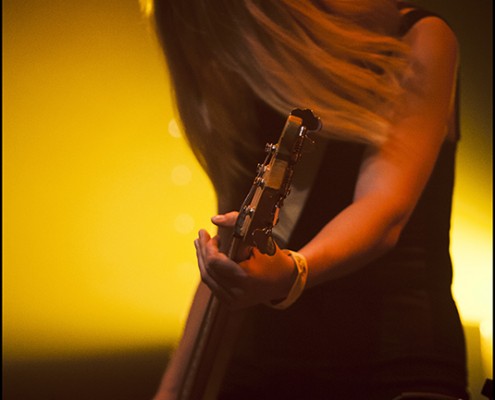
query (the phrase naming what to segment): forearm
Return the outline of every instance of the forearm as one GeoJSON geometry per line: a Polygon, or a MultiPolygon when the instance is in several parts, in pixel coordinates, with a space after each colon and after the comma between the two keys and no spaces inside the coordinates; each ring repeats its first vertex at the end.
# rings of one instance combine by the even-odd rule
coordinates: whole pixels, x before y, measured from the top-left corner
{"type": "Polygon", "coordinates": [[[406,218],[403,212],[392,212],[393,207],[383,203],[383,199],[364,199],[351,205],[344,210],[324,227],[311,241],[299,251],[307,258],[309,273],[306,287],[312,287],[328,281],[340,278],[356,271],[361,268],[365,268],[369,262],[385,253],[393,247],[398,239],[406,218]]]}

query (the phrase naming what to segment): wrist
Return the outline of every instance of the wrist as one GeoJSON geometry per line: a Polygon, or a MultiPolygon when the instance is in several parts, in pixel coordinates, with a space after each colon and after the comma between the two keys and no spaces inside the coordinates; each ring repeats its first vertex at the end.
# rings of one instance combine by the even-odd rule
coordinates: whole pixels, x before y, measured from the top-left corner
{"type": "Polygon", "coordinates": [[[297,279],[299,274],[297,266],[289,251],[284,249],[285,250],[281,250],[285,255],[285,259],[287,262],[287,272],[284,277],[284,278],[280,280],[280,284],[277,291],[277,292],[272,293],[276,296],[269,302],[273,304],[279,303],[285,300],[288,296],[290,291],[297,279]]]}
{"type": "Polygon", "coordinates": [[[289,250],[283,250],[293,261],[294,268],[290,278],[291,283],[285,297],[281,300],[273,300],[265,304],[276,309],[286,309],[296,301],[301,295],[304,290],[307,280],[308,270],[306,258],[302,254],[289,250]]]}

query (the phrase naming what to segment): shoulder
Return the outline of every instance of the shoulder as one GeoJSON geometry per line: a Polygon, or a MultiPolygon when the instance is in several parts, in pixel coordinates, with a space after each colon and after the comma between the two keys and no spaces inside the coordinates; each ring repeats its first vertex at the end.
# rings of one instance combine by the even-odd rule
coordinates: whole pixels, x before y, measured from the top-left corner
{"type": "Polygon", "coordinates": [[[448,24],[442,19],[436,16],[428,16],[421,19],[416,23],[412,27],[402,39],[411,47],[412,56],[420,58],[443,55],[443,56],[456,58],[459,51],[459,47],[456,35],[448,24]]]}
{"type": "Polygon", "coordinates": [[[459,45],[455,34],[449,25],[442,19],[436,16],[428,16],[415,23],[403,38],[404,42],[410,47],[410,52],[409,57],[411,68],[408,73],[404,76],[406,87],[419,89],[426,96],[430,96],[435,95],[436,88],[438,90],[436,94],[442,92],[446,93],[448,88],[457,76],[459,60],[459,45]]]}

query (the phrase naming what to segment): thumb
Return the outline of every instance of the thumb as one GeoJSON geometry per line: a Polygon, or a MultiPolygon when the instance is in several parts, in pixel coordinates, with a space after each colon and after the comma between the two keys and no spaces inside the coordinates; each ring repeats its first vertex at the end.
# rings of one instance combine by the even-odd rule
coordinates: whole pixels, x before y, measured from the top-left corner
{"type": "Polygon", "coordinates": [[[233,211],[228,213],[216,215],[211,218],[212,223],[213,223],[218,226],[225,227],[233,227],[235,224],[238,215],[238,211],[233,211]]]}

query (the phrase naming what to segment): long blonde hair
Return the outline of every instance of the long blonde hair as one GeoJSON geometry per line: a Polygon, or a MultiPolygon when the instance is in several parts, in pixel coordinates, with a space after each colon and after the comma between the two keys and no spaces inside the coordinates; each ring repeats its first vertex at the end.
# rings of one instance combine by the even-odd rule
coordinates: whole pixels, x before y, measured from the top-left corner
{"type": "Polygon", "coordinates": [[[246,174],[246,161],[256,150],[253,145],[253,132],[260,127],[254,115],[253,103],[257,97],[283,116],[295,107],[311,108],[323,121],[323,135],[337,139],[378,145],[385,139],[391,113],[402,91],[400,81],[407,65],[407,47],[398,37],[400,14],[395,0],[179,0],[151,0],[154,24],[165,53],[179,116],[192,149],[210,177],[219,195],[229,197],[235,179],[246,174]]]}

